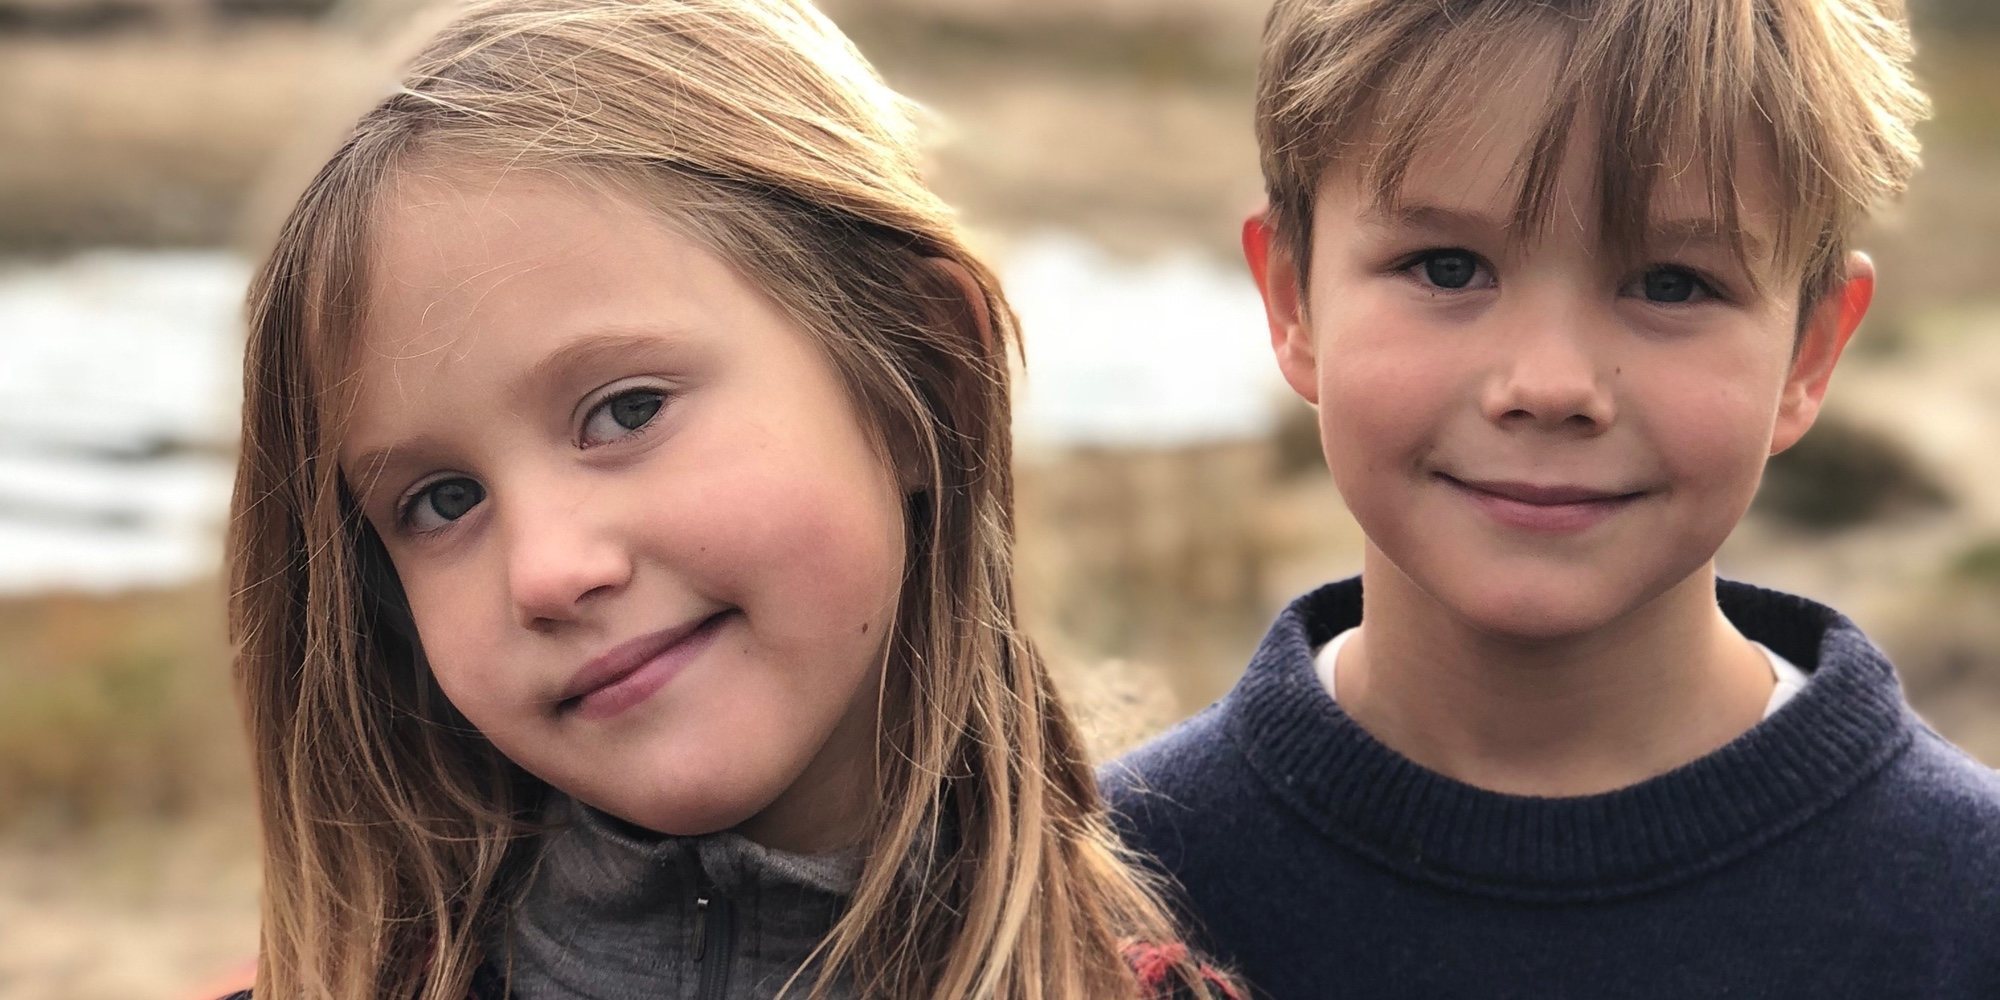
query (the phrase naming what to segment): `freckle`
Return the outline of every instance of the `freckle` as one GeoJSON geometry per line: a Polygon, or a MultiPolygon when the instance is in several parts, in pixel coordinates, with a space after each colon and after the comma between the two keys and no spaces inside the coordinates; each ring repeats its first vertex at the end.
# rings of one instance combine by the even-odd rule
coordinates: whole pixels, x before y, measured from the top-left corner
{"type": "Polygon", "coordinates": [[[1622,375],[1622,365],[1614,368],[1614,375],[1622,375]]]}

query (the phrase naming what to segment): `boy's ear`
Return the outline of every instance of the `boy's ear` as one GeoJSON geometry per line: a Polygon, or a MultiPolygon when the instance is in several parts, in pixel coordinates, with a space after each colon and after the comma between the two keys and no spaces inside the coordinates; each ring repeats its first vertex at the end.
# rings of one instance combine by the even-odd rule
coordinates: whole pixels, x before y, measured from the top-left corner
{"type": "Polygon", "coordinates": [[[1870,258],[1857,251],[1847,257],[1844,281],[1813,307],[1801,330],[1799,343],[1782,393],[1771,450],[1774,455],[1794,445],[1815,422],[1836,364],[1866,313],[1875,288],[1875,272],[1870,258]]]}
{"type": "Polygon", "coordinates": [[[1291,388],[1309,404],[1318,404],[1318,384],[1314,343],[1305,317],[1298,266],[1291,253],[1269,224],[1266,210],[1260,208],[1246,218],[1242,230],[1242,241],[1245,258],[1264,304],[1272,347],[1282,374],[1291,388]]]}

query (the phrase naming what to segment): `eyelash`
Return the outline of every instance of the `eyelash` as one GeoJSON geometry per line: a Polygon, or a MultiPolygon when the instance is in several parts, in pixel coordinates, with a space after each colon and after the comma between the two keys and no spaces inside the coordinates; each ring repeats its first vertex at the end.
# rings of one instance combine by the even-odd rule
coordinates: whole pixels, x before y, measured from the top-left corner
{"type": "MultiPolygon", "coordinates": [[[[1394,266],[1394,271],[1406,275],[1423,287],[1436,293],[1446,294],[1464,291],[1476,291],[1484,289],[1452,288],[1430,284],[1424,275],[1415,273],[1415,269],[1435,259],[1449,255],[1470,257],[1476,267],[1485,271],[1490,280],[1496,280],[1491,267],[1480,255],[1460,247],[1433,247],[1404,258],[1394,266]]],[[[1685,301],[1646,301],[1657,306],[1688,306],[1704,302],[1728,300],[1719,283],[1699,270],[1681,265],[1661,263],[1652,265],[1620,285],[1620,292],[1651,274],[1665,272],[1683,275],[1693,282],[1700,295],[1685,301]]]]}
{"type": "Polygon", "coordinates": [[[475,483],[477,481],[461,475],[445,475],[419,484],[408,492],[396,503],[395,522],[399,530],[407,534],[427,537],[440,535],[452,529],[463,517],[449,521],[437,528],[419,529],[412,525],[419,504],[438,486],[462,480],[475,483]]]}
{"type": "MultiPolygon", "coordinates": [[[[671,394],[664,389],[654,386],[625,385],[608,392],[586,408],[577,435],[577,446],[581,449],[591,449],[630,440],[643,435],[659,420],[660,412],[670,400],[671,394]],[[639,427],[627,428],[614,440],[592,444],[584,443],[583,435],[596,415],[618,400],[635,395],[651,395],[659,397],[655,409],[639,427]]],[[[417,529],[411,526],[419,506],[437,486],[463,480],[477,484],[476,480],[460,475],[447,475],[418,484],[396,502],[395,522],[402,531],[415,535],[435,536],[451,530],[464,516],[447,521],[438,528],[417,529]]],[[[474,505],[485,500],[481,486],[481,498],[474,505]]]]}
{"type": "Polygon", "coordinates": [[[660,413],[671,401],[673,394],[666,389],[652,383],[626,383],[613,385],[593,402],[585,407],[578,431],[578,447],[587,449],[600,447],[641,436],[648,432],[660,418],[660,413]],[[626,428],[615,440],[592,444],[585,443],[582,436],[589,427],[594,416],[619,400],[636,395],[649,395],[659,397],[655,409],[638,428],[626,428]]]}

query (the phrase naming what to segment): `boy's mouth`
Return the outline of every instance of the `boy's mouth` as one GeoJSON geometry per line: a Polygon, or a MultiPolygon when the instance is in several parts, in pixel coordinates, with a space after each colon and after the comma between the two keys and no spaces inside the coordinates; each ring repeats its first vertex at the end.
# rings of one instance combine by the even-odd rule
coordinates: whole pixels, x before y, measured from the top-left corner
{"type": "Polygon", "coordinates": [[[1537,484],[1513,481],[1462,479],[1439,472],[1440,477],[1462,488],[1522,503],[1543,506],[1555,506],[1629,499],[1640,495],[1640,491],[1606,490],[1567,484],[1537,484]]]}
{"type": "Polygon", "coordinates": [[[1470,500],[1487,515],[1506,526],[1538,532],[1565,533],[1580,531],[1600,523],[1646,494],[1642,491],[1631,491],[1558,483],[1533,483],[1505,480],[1462,479],[1443,473],[1435,473],[1439,479],[1470,500]]]}

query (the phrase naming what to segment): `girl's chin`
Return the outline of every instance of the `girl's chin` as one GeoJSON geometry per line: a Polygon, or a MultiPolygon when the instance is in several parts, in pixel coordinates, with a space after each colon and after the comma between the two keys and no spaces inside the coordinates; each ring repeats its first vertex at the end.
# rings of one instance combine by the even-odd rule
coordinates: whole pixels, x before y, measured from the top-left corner
{"type": "Polygon", "coordinates": [[[641,831],[663,836],[698,836],[720,832],[738,827],[755,815],[758,810],[722,807],[712,804],[694,806],[678,803],[649,802],[643,803],[613,803],[606,805],[591,803],[597,809],[641,831]]]}

